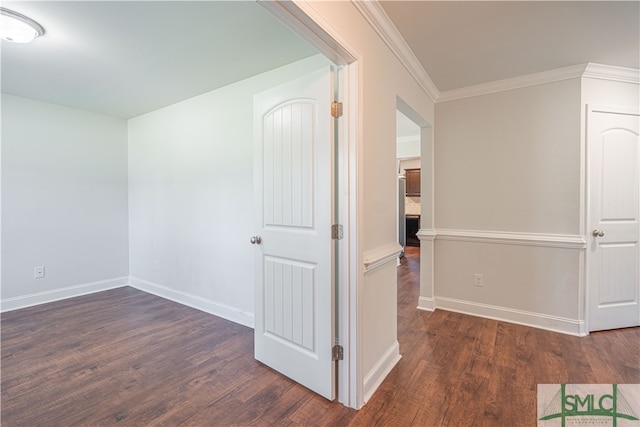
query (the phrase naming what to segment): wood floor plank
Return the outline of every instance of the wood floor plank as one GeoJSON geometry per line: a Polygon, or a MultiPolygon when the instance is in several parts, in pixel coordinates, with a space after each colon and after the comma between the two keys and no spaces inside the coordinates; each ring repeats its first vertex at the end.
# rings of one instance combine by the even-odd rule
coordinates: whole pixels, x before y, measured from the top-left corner
{"type": "Polygon", "coordinates": [[[354,411],[336,402],[330,402],[253,360],[253,330],[131,288],[122,288],[1,314],[1,424],[8,427],[133,426],[528,426],[535,424],[537,383],[640,383],[640,327],[600,332],[581,338],[445,311],[426,312],[415,309],[419,294],[419,248],[409,248],[398,270],[398,339],[403,357],[362,410],[354,411]]]}

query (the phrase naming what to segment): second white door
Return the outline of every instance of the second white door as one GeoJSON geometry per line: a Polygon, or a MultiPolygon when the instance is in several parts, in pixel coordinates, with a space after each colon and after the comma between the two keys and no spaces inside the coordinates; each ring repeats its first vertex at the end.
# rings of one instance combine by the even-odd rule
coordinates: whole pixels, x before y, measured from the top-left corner
{"type": "Polygon", "coordinates": [[[590,179],[588,265],[588,326],[590,331],[636,326],[640,325],[640,222],[640,117],[637,112],[608,108],[591,108],[588,117],[588,170],[590,179]]]}

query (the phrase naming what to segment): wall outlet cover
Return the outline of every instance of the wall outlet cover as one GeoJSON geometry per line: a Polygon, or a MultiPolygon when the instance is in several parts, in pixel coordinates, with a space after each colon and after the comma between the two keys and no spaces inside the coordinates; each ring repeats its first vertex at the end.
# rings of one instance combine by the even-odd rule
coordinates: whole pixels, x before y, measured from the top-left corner
{"type": "Polygon", "coordinates": [[[480,287],[484,286],[483,275],[483,274],[476,273],[475,275],[474,273],[474,285],[480,287]]]}

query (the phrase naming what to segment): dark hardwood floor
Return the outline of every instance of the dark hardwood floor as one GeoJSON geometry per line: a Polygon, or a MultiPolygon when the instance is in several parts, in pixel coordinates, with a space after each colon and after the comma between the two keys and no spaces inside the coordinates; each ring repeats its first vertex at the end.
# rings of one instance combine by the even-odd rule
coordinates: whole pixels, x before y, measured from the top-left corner
{"type": "Polygon", "coordinates": [[[399,272],[398,306],[398,334],[403,358],[363,409],[358,411],[327,401],[253,360],[253,330],[127,287],[1,314],[1,406],[2,426],[176,426],[279,425],[378,426],[532,426],[536,424],[536,384],[541,383],[640,383],[640,328],[600,332],[581,338],[444,311],[424,312],[415,309],[418,297],[418,248],[409,248],[399,272]]]}

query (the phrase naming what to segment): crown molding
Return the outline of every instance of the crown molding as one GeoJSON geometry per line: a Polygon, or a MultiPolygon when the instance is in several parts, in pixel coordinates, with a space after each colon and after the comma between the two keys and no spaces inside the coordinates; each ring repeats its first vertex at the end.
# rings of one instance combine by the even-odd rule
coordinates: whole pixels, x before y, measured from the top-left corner
{"type": "Polygon", "coordinates": [[[640,70],[636,69],[591,63],[587,63],[543,72],[490,82],[441,92],[437,100],[438,103],[500,92],[576,78],[589,78],[637,84],[640,84],[640,70]]]}
{"type": "Polygon", "coordinates": [[[637,84],[640,84],[640,70],[629,68],[590,63],[582,64],[536,73],[440,92],[424,68],[380,4],[379,0],[364,1],[358,0],[351,0],[352,4],[362,15],[423,89],[434,103],[450,101],[550,83],[576,78],[590,78],[637,84]]]}
{"type": "Polygon", "coordinates": [[[636,69],[621,67],[592,63],[588,63],[584,72],[583,77],[588,78],[598,79],[629,83],[640,84],[640,70],[636,69]]]}
{"type": "Polygon", "coordinates": [[[417,58],[378,1],[366,1],[352,0],[352,3],[355,7],[369,23],[376,32],[422,88],[434,103],[438,99],[440,92],[417,58]]]}
{"type": "Polygon", "coordinates": [[[444,102],[505,91],[532,86],[560,81],[575,78],[579,78],[583,76],[587,63],[568,67],[506,79],[474,85],[442,92],[436,102],[444,102]]]}

